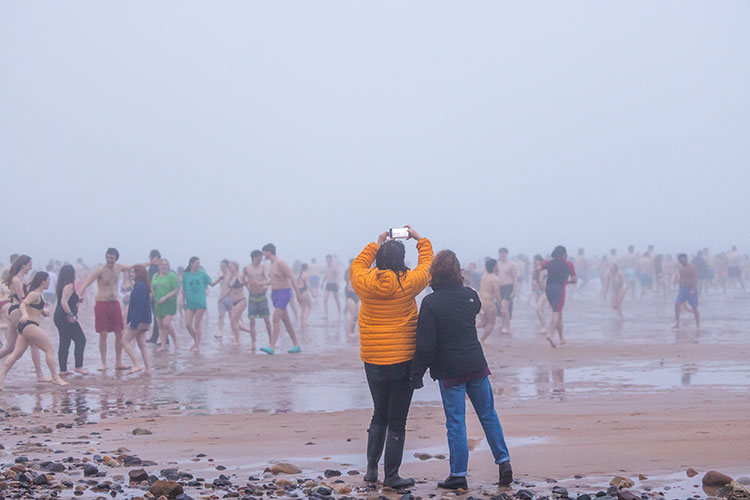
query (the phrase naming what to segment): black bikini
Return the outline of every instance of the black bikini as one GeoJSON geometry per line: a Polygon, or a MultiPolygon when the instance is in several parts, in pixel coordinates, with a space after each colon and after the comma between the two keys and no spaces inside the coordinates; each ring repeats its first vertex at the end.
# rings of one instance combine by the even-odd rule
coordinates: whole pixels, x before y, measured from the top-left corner
{"type": "MultiPolygon", "coordinates": [[[[244,286],[238,278],[231,286],[231,288],[236,289],[240,289],[244,286]]],[[[236,301],[232,303],[233,306],[238,304],[243,300],[245,300],[244,297],[243,298],[236,301]]]]}
{"type": "MultiPolygon", "coordinates": [[[[17,328],[19,334],[22,334],[24,329],[28,326],[32,324],[36,326],[40,326],[38,322],[31,320],[20,322],[17,328]]],[[[38,303],[34,304],[29,304],[29,306],[41,311],[45,308],[45,303],[43,299],[40,294],[40,299],[38,303]]]]}

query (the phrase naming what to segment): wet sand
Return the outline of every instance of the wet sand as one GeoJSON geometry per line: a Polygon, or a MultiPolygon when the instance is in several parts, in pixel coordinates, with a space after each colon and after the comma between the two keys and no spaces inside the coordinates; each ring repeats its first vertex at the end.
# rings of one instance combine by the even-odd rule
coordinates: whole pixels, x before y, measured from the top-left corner
{"type": "MultiPolygon", "coordinates": [[[[508,493],[533,483],[532,491],[548,495],[553,485],[563,485],[573,494],[605,490],[613,476],[626,476],[635,481],[634,491],[658,491],[671,498],[713,494],[698,488],[702,474],[689,480],[684,471],[690,466],[701,473],[714,468],[735,477],[750,475],[750,313],[746,307],[748,296],[731,291],[726,301],[717,294],[702,298],[703,330],[696,336],[690,317],[680,332],[670,331],[672,301],[625,299],[625,320],[616,319],[596,295],[595,285],[570,299],[566,307],[566,346],[553,350],[539,334],[535,316],[524,300],[517,301],[512,336],[492,335],[485,347],[498,409],[509,445],[517,484],[508,493]]],[[[18,408],[2,419],[6,430],[0,460],[8,466],[15,456],[53,460],[59,448],[67,454],[110,453],[121,447],[158,464],[146,469],[156,473],[170,464],[211,481],[222,473],[241,482],[252,476],[262,479],[265,468],[278,461],[291,462],[303,469],[300,478],[315,478],[328,469],[340,470],[345,485],[362,486],[361,476],[347,474],[351,469],[364,473],[364,450],[371,403],[358,353],[358,337],[345,334],[343,322],[321,320],[322,299],[318,301],[311,317],[312,326],[301,335],[303,354],[270,356],[250,352],[248,334],[242,335],[242,347],[229,347],[228,320],[222,342],[215,339],[215,310],[200,353],[153,353],[154,379],[112,372],[70,377],[67,389],[35,383],[28,353],[10,374],[0,398],[0,409],[18,408]],[[42,424],[53,432],[32,440],[27,430],[42,424]],[[151,435],[132,436],[135,427],[149,428],[151,435]],[[28,452],[28,442],[43,443],[42,451],[28,452]],[[56,428],[56,424],[74,424],[72,428],[56,428]]],[[[445,494],[434,486],[448,471],[447,454],[443,415],[436,384],[426,377],[426,387],[416,392],[409,420],[403,472],[419,480],[414,495],[445,494]],[[415,452],[434,456],[423,461],[414,456],[415,452]]],[[[496,469],[472,409],[467,409],[468,434],[474,447],[470,458],[469,495],[497,495],[496,469]]],[[[97,338],[84,314],[83,324],[88,337],[86,365],[92,372],[98,365],[97,338]]],[[[43,325],[56,343],[56,331],[49,320],[43,325]]],[[[353,497],[370,497],[378,491],[353,491],[353,497]]],[[[178,329],[184,347],[189,345],[186,331],[178,329]]],[[[291,346],[283,335],[279,352],[291,346]]],[[[128,471],[112,468],[108,478],[128,471]]],[[[259,340],[266,336],[261,322],[259,340]]],[[[185,490],[196,498],[202,492],[185,490]]]]}

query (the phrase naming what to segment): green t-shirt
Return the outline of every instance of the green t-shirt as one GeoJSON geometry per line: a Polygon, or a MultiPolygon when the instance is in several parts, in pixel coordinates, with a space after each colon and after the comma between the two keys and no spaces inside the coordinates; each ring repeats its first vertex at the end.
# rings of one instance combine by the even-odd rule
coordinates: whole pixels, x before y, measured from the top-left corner
{"type": "Polygon", "coordinates": [[[189,271],[184,272],[183,277],[183,286],[186,304],[186,308],[190,310],[202,309],[206,309],[206,287],[211,284],[212,279],[201,269],[194,273],[189,271]]]}
{"type": "Polygon", "coordinates": [[[157,273],[152,278],[151,283],[151,287],[153,295],[154,305],[154,314],[158,317],[163,317],[167,315],[175,315],[177,306],[177,295],[175,295],[163,303],[159,304],[159,300],[179,287],[179,279],[176,274],[172,272],[167,272],[169,273],[163,276],[157,273]]]}

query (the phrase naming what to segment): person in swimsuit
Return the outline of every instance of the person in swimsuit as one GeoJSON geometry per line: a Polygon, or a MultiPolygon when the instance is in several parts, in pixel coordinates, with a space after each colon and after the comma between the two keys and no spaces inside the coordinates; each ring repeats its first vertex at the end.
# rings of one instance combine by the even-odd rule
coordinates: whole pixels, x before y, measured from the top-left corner
{"type": "Polygon", "coordinates": [[[232,307],[229,295],[229,281],[230,277],[229,264],[230,263],[228,259],[223,259],[220,263],[220,276],[212,282],[211,286],[215,286],[218,283],[220,287],[220,295],[217,302],[218,306],[218,333],[213,336],[219,340],[223,337],[224,319],[226,314],[232,315],[231,314],[232,307]]]}
{"type": "Polygon", "coordinates": [[[617,264],[613,264],[610,268],[608,279],[612,292],[611,307],[616,312],[619,317],[623,317],[622,305],[627,293],[623,276],[620,272],[617,264]]]}
{"type": "Polygon", "coordinates": [[[484,333],[480,342],[484,342],[489,336],[493,332],[497,317],[497,305],[501,303],[502,299],[500,295],[500,282],[497,273],[497,260],[490,258],[485,261],[485,267],[486,271],[481,280],[479,288],[479,294],[482,304],[481,310],[484,320],[484,333]]]}
{"type": "Polygon", "coordinates": [[[300,313],[299,317],[300,321],[300,330],[306,328],[308,318],[311,312],[312,304],[311,294],[310,290],[311,286],[309,282],[310,274],[308,265],[303,262],[297,280],[300,296],[300,313]]]}
{"type": "Polygon", "coordinates": [[[86,338],[77,317],[80,299],[74,288],[75,278],[75,271],[72,265],[66,264],[60,270],[56,287],[57,303],[53,318],[59,334],[58,361],[61,376],[69,374],[67,367],[69,349],[72,341],[74,345],[75,372],[84,375],[90,374],[83,366],[84,349],[86,344],[86,338]]]}
{"type": "Polygon", "coordinates": [[[338,314],[340,319],[341,313],[341,308],[338,295],[338,291],[339,287],[338,283],[339,279],[339,272],[338,267],[331,254],[326,255],[326,267],[324,271],[324,318],[328,320],[328,304],[329,296],[332,295],[336,303],[338,314]]]}
{"type": "Polygon", "coordinates": [[[54,348],[49,338],[39,326],[42,316],[49,316],[49,312],[45,308],[42,292],[49,287],[49,276],[47,272],[37,272],[28,287],[29,291],[19,306],[21,314],[17,329],[19,334],[13,351],[6,359],[0,375],[0,390],[4,389],[4,381],[9,371],[30,345],[36,347],[44,352],[47,365],[51,374],[51,382],[57,385],[64,386],[69,384],[59,376],[56,365],[54,348]]]}
{"type": "Polygon", "coordinates": [[[272,331],[270,319],[270,313],[266,294],[268,286],[261,284],[268,281],[266,269],[262,262],[264,257],[261,251],[256,249],[251,252],[251,263],[243,268],[243,279],[248,290],[248,304],[247,313],[250,325],[249,332],[251,336],[253,350],[255,349],[256,337],[256,329],[255,320],[259,318],[263,319],[266,326],[269,342],[270,343],[272,335],[272,331]]]}
{"type": "MultiPolygon", "coordinates": [[[[31,257],[24,255],[19,255],[13,262],[4,281],[10,292],[10,302],[8,310],[8,328],[6,332],[6,337],[7,343],[0,351],[0,360],[14,352],[15,347],[18,337],[17,327],[21,317],[20,303],[22,299],[25,295],[26,287],[24,283],[24,278],[32,268],[33,264],[31,257]]],[[[41,359],[39,350],[36,345],[32,345],[31,354],[36,373],[37,380],[41,382],[48,382],[51,380],[44,376],[41,367],[41,359]]]]}
{"type": "Polygon", "coordinates": [[[276,246],[269,242],[262,249],[265,258],[271,262],[269,273],[271,279],[262,285],[270,285],[272,292],[271,297],[274,308],[273,319],[273,333],[268,347],[261,347],[261,351],[271,355],[275,354],[274,348],[280,334],[281,323],[283,323],[294,346],[287,351],[292,354],[301,352],[287,308],[292,296],[292,289],[299,303],[300,295],[296,280],[287,263],[276,255],[276,246]]]}
{"type": "Polygon", "coordinates": [[[510,322],[513,310],[513,301],[516,296],[518,288],[518,275],[516,267],[508,258],[508,248],[500,248],[498,253],[499,257],[496,272],[499,278],[499,291],[501,299],[500,303],[501,315],[501,334],[510,334],[510,322]]]}
{"type": "Polygon", "coordinates": [[[694,315],[696,324],[696,331],[698,331],[700,326],[700,315],[698,309],[698,272],[695,266],[688,262],[688,256],[684,253],[680,253],[678,257],[679,266],[674,278],[675,283],[679,283],[679,289],[675,303],[675,324],[672,330],[679,330],[680,326],[680,316],[681,310],[686,303],[690,305],[690,308],[694,315]]]}
{"type": "Polygon", "coordinates": [[[228,300],[230,304],[230,321],[233,340],[231,345],[236,346],[240,345],[239,335],[240,331],[242,314],[247,306],[247,300],[244,295],[244,290],[245,286],[240,277],[238,262],[233,261],[228,264],[227,270],[228,270],[227,278],[221,280],[227,284],[226,291],[222,293],[219,298],[220,305],[223,300],[228,300]]]}
{"type": "Polygon", "coordinates": [[[345,279],[345,287],[346,311],[348,315],[347,331],[353,334],[358,324],[360,303],[360,298],[353,289],[351,285],[350,267],[354,259],[350,259],[349,266],[345,272],[344,281],[345,279]]]}
{"type": "Polygon", "coordinates": [[[535,308],[540,324],[540,333],[546,335],[547,331],[546,328],[545,309],[549,302],[548,301],[545,295],[547,276],[547,271],[542,268],[543,259],[541,255],[538,254],[534,256],[534,269],[532,281],[532,288],[535,301],[535,308]]]}
{"type": "Polygon", "coordinates": [[[165,258],[161,258],[158,264],[159,269],[158,273],[151,277],[151,287],[154,305],[154,309],[153,314],[158,325],[159,339],[160,347],[155,351],[162,352],[167,349],[169,337],[171,338],[175,349],[179,349],[179,344],[173,324],[172,325],[173,318],[177,311],[177,297],[179,293],[180,285],[180,281],[176,274],[170,271],[169,261],[165,258]]]}
{"type": "Polygon", "coordinates": [[[566,343],[563,337],[563,317],[562,312],[565,300],[565,289],[568,284],[575,284],[577,281],[576,272],[573,263],[567,260],[567,252],[564,246],[556,246],[551,255],[553,258],[542,263],[542,269],[547,270],[546,296],[552,308],[553,313],[549,329],[546,338],[552,347],[556,347],[553,338],[556,330],[559,336],[559,341],[561,345],[566,343]]]}
{"type": "Polygon", "coordinates": [[[97,284],[96,302],[94,310],[95,318],[95,329],[99,335],[99,348],[101,359],[101,365],[98,371],[105,371],[107,367],[107,339],[109,331],[115,333],[115,370],[124,370],[130,368],[122,363],[123,316],[118,297],[117,287],[120,274],[129,271],[130,267],[117,263],[119,256],[119,250],[110,247],[105,253],[106,263],[98,269],[91,273],[79,292],[79,297],[84,298],[88,287],[96,280],[97,284]]]}
{"type": "Polygon", "coordinates": [[[208,286],[213,286],[217,283],[213,281],[200,266],[200,259],[194,256],[189,259],[189,263],[187,269],[183,275],[183,291],[185,298],[185,325],[194,342],[190,349],[191,353],[199,350],[202,334],[202,319],[206,310],[206,290],[208,286]]]}
{"type": "Polygon", "coordinates": [[[151,328],[152,318],[151,303],[152,303],[148,272],[144,265],[134,265],[130,271],[134,286],[131,293],[130,306],[127,321],[127,328],[124,338],[123,347],[133,362],[133,366],[128,373],[133,374],[145,369],[144,374],[151,376],[150,362],[146,339],[147,334],[151,328]],[[140,351],[144,366],[139,365],[132,342],[135,339],[140,351]]]}

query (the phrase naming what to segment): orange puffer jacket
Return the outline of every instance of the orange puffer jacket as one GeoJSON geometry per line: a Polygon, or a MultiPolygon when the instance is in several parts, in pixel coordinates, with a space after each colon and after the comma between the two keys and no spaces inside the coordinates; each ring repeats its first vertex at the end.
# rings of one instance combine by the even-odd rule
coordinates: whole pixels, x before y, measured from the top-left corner
{"type": "Polygon", "coordinates": [[[416,243],[419,254],[418,265],[414,270],[410,270],[400,277],[400,286],[394,271],[371,268],[379,248],[376,243],[369,243],[350,266],[351,285],[361,300],[361,307],[359,315],[360,345],[361,358],[364,362],[377,365],[389,365],[412,360],[416,346],[416,331],[418,310],[415,298],[428,284],[430,280],[429,270],[433,259],[433,251],[431,243],[427,238],[422,238],[416,243]]]}

